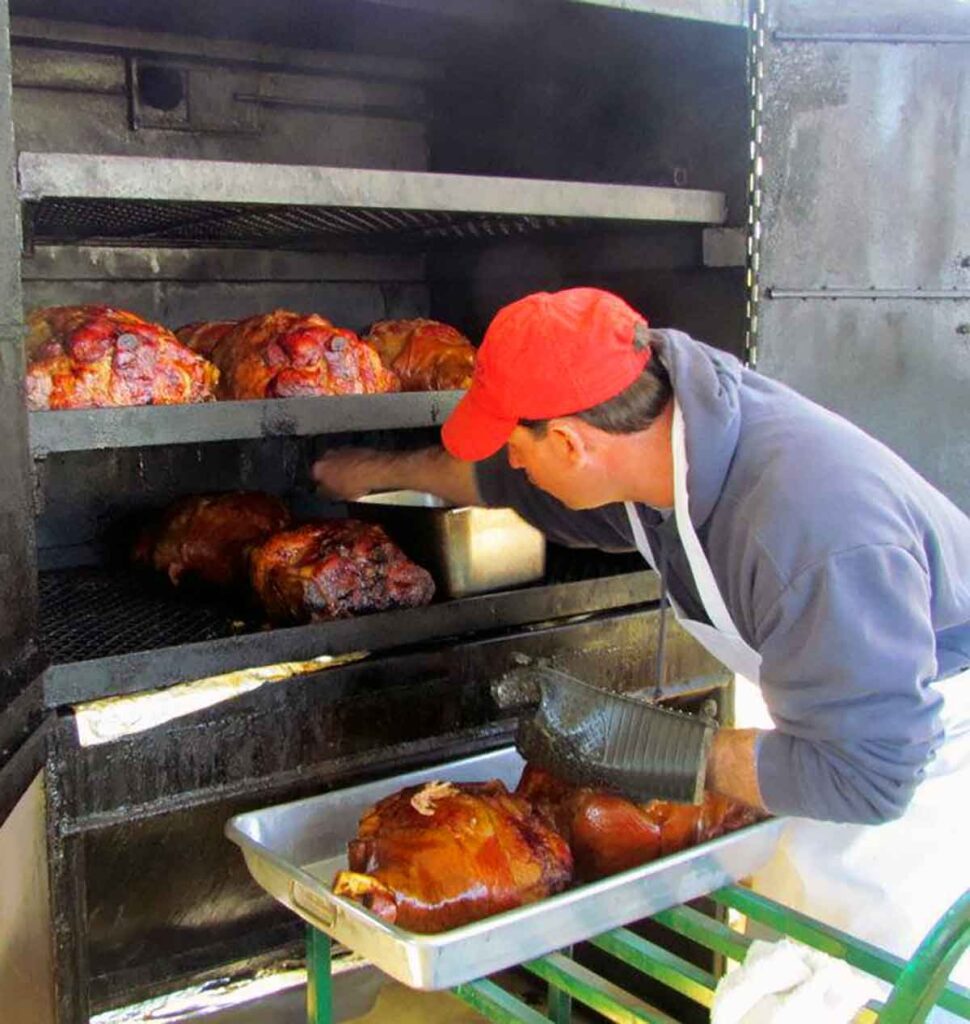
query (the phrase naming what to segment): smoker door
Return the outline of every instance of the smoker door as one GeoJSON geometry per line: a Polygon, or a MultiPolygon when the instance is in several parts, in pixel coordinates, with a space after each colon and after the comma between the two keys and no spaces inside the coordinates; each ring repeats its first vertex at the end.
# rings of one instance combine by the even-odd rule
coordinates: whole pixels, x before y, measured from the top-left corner
{"type": "Polygon", "coordinates": [[[36,581],[32,497],[32,477],[27,438],[27,419],[23,395],[23,316],[20,274],[20,207],[15,192],[15,160],[11,105],[11,77],[10,52],[6,42],[8,26],[7,4],[0,4],[0,827],[43,764],[44,732],[38,656],[35,645],[36,581]]]}
{"type": "Polygon", "coordinates": [[[755,0],[754,75],[755,211],[761,217],[753,257],[759,294],[753,354],[757,367],[853,421],[891,446],[964,509],[970,509],[970,435],[966,410],[970,386],[970,142],[970,5],[954,0],[755,0]]]}

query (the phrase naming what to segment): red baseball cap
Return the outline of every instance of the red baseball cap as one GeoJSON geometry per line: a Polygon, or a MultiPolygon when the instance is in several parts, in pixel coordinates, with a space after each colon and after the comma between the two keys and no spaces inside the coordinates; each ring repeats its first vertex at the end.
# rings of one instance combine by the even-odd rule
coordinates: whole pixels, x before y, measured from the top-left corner
{"type": "Polygon", "coordinates": [[[478,353],[472,385],[442,428],[442,439],[447,450],[457,458],[474,462],[491,456],[501,448],[521,419],[547,419],[581,412],[614,397],[635,381],[650,359],[650,347],[634,344],[647,328],[647,320],[615,294],[595,288],[577,288],[551,293],[533,293],[501,309],[490,324],[478,353]]]}

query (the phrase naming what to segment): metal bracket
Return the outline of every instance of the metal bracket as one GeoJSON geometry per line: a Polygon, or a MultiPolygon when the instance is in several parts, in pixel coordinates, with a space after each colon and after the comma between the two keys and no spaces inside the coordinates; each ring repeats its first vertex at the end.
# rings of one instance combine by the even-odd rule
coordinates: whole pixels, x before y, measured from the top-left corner
{"type": "Polygon", "coordinates": [[[899,45],[904,44],[928,45],[945,44],[970,44],[970,35],[962,34],[954,34],[950,35],[938,33],[928,34],[904,33],[862,33],[840,32],[817,33],[776,30],[772,34],[772,41],[787,43],[854,43],[899,45]]]}
{"type": "Polygon", "coordinates": [[[808,299],[818,299],[835,300],[843,299],[881,301],[890,300],[948,300],[965,301],[970,300],[970,289],[875,288],[814,288],[798,289],[780,288],[772,286],[765,289],[765,296],[771,300],[808,299]]]}

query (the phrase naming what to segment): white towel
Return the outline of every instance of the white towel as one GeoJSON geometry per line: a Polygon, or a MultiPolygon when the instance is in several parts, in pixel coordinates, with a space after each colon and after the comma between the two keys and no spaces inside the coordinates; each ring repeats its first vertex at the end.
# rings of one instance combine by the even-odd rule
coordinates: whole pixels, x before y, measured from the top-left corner
{"type": "Polygon", "coordinates": [[[821,1024],[848,1024],[868,1000],[876,997],[880,990],[877,981],[854,969],[844,962],[786,938],[776,942],[754,941],[743,964],[720,980],[715,993],[711,1017],[712,1024],[821,1024]]]}

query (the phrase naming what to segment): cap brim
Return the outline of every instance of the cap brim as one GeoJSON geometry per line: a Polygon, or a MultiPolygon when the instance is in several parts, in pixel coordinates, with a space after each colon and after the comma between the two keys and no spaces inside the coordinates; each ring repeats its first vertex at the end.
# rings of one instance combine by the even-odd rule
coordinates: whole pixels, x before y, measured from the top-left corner
{"type": "Polygon", "coordinates": [[[447,451],[454,457],[467,461],[480,461],[493,455],[503,447],[517,424],[517,420],[498,417],[483,408],[473,388],[462,398],[442,428],[442,441],[447,451]]]}

